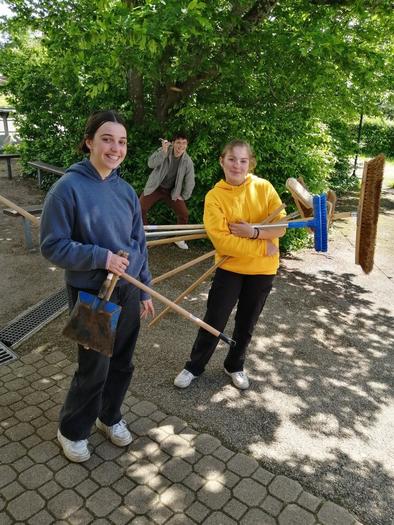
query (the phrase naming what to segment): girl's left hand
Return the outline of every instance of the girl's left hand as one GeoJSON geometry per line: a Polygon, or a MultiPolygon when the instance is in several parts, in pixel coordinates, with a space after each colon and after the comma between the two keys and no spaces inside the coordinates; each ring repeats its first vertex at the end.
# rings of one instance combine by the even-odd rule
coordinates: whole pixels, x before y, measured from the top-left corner
{"type": "Polygon", "coordinates": [[[155,316],[155,312],[153,303],[151,299],[147,299],[149,300],[143,300],[141,303],[141,309],[140,318],[142,319],[146,319],[149,315],[149,314],[153,317],[155,316]]]}
{"type": "Polygon", "coordinates": [[[247,238],[252,238],[254,234],[254,229],[249,223],[241,221],[241,222],[237,223],[233,223],[229,224],[230,233],[238,237],[247,238]]]}

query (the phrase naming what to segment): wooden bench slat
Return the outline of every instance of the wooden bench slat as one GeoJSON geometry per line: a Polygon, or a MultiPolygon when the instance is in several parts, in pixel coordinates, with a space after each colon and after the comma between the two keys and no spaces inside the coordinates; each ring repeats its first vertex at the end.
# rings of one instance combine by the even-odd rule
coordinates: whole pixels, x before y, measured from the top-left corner
{"type": "Polygon", "coordinates": [[[28,164],[38,169],[46,171],[53,174],[62,175],[65,173],[65,168],[63,168],[39,161],[29,161],[28,164]]]}
{"type": "MultiPolygon", "coordinates": [[[[24,207],[24,209],[34,216],[40,216],[42,213],[43,207],[41,206],[35,205],[37,206],[28,206],[24,207]]],[[[2,210],[5,215],[6,215],[14,217],[21,217],[22,215],[17,211],[11,208],[6,208],[2,210]]]]}

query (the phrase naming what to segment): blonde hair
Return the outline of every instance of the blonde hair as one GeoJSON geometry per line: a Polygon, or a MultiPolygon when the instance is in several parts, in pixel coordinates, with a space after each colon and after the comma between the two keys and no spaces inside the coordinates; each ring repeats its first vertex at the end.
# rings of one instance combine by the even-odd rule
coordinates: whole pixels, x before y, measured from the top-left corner
{"type": "Polygon", "coordinates": [[[256,158],[251,146],[248,142],[238,139],[234,139],[225,145],[220,156],[222,160],[228,152],[232,152],[235,147],[245,147],[247,150],[249,158],[249,165],[250,171],[254,170],[256,166],[256,158]]]}

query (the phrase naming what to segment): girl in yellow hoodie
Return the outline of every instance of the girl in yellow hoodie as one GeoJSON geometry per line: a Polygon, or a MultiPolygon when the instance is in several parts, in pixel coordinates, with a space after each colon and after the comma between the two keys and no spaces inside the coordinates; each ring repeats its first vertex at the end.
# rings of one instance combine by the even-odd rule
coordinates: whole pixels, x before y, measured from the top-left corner
{"type": "MultiPolygon", "coordinates": [[[[279,237],[283,236],[286,230],[282,227],[264,230],[251,226],[261,222],[281,205],[281,200],[273,187],[268,181],[251,174],[256,164],[254,155],[249,144],[239,140],[234,140],[226,145],[220,157],[220,163],[226,179],[219,182],[206,195],[204,210],[204,224],[208,235],[216,250],[216,261],[220,260],[224,255],[228,257],[216,271],[208,297],[206,314],[204,320],[222,333],[231,313],[238,300],[233,338],[236,342],[235,346],[230,348],[224,362],[224,370],[238,389],[248,389],[250,380],[244,370],[245,355],[255,326],[269,294],[279,265],[279,237]]],[[[218,343],[218,339],[203,329],[200,329],[185,367],[174,380],[175,387],[185,388],[203,372],[218,343]]]]}

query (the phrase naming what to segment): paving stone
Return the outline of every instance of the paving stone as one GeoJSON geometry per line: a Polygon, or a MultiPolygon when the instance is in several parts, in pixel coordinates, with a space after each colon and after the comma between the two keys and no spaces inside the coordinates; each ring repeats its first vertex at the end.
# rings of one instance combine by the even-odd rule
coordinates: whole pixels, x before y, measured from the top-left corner
{"type": "Polygon", "coordinates": [[[192,472],[188,477],[184,479],[183,483],[191,489],[195,491],[196,491],[204,485],[206,481],[200,476],[192,472]]]}
{"type": "MultiPolygon", "coordinates": [[[[231,518],[223,513],[219,511],[217,511],[212,514],[204,521],[204,525],[237,525],[237,522],[235,521],[231,518]]],[[[263,524],[258,524],[261,525],[263,524]]]]}
{"type": "Polygon", "coordinates": [[[119,465],[125,470],[129,466],[138,461],[139,461],[139,457],[138,459],[133,453],[132,450],[128,449],[130,450],[125,451],[122,455],[117,458],[116,458],[115,462],[119,465]]]}
{"type": "Polygon", "coordinates": [[[36,432],[40,436],[42,440],[51,440],[55,438],[57,433],[58,423],[58,421],[51,421],[39,427],[36,432]]]}
{"type": "MultiPolygon", "coordinates": [[[[95,521],[95,525],[98,525],[101,520],[98,520],[93,517],[85,508],[81,508],[74,512],[68,519],[68,523],[71,525],[79,525],[83,524],[86,525],[93,522],[93,520],[95,521]]],[[[107,525],[109,525],[107,521],[103,522],[107,525]]]]}
{"type": "Polygon", "coordinates": [[[13,442],[6,445],[1,448],[1,460],[3,464],[12,463],[21,458],[25,456],[26,450],[19,442],[13,442]]]}
{"type": "Polygon", "coordinates": [[[248,509],[248,507],[235,498],[234,497],[224,506],[223,510],[229,515],[237,520],[238,520],[243,516],[248,509]]]}
{"type": "Polygon", "coordinates": [[[42,415],[42,411],[36,406],[29,406],[20,410],[16,411],[14,415],[19,421],[24,422],[30,422],[34,420],[42,415]]]}
{"type": "Polygon", "coordinates": [[[252,473],[256,471],[259,465],[255,459],[251,457],[241,453],[236,453],[227,463],[227,468],[234,472],[236,474],[242,477],[247,477],[252,475],[252,473]]]}
{"type": "Polygon", "coordinates": [[[44,407],[42,406],[43,402],[47,401],[49,399],[49,395],[47,392],[43,391],[33,391],[25,400],[25,402],[29,405],[40,405],[42,411],[44,407]]]}
{"type": "Polygon", "coordinates": [[[121,495],[123,496],[128,493],[136,487],[136,483],[132,480],[124,476],[123,477],[113,484],[113,488],[121,495]]]}
{"type": "Polygon", "coordinates": [[[120,466],[113,462],[104,462],[93,470],[91,473],[91,477],[101,486],[110,486],[118,480],[123,476],[123,470],[120,466]]]}
{"type": "Polygon", "coordinates": [[[231,496],[231,492],[225,486],[220,483],[216,481],[208,481],[201,488],[197,493],[198,499],[208,507],[214,510],[218,510],[222,508],[227,502],[231,496]]]}
{"type": "Polygon", "coordinates": [[[105,441],[107,441],[107,439],[102,432],[98,431],[95,431],[89,438],[89,443],[92,447],[96,447],[105,441]]]}
{"type": "Polygon", "coordinates": [[[151,521],[146,518],[147,517],[142,516],[138,516],[132,520],[131,523],[133,525],[152,525],[151,521]]]}
{"type": "Polygon", "coordinates": [[[41,442],[28,451],[28,455],[37,463],[46,463],[60,452],[58,448],[53,442],[41,442]]]}
{"type": "Polygon", "coordinates": [[[175,514],[167,523],[166,521],[166,525],[195,525],[195,522],[188,518],[185,514],[181,513],[179,514],[175,514]]]}
{"type": "Polygon", "coordinates": [[[303,491],[297,501],[297,504],[313,512],[315,512],[321,503],[322,499],[315,496],[308,492],[304,491],[303,491]]]}
{"type": "Polygon", "coordinates": [[[109,514],[121,504],[122,498],[112,489],[107,487],[103,487],[93,494],[86,500],[85,504],[88,509],[96,516],[101,517],[107,516],[109,514]]]}
{"type": "Polygon", "coordinates": [[[131,521],[135,516],[135,515],[131,510],[126,507],[122,505],[117,508],[109,515],[109,519],[112,521],[110,522],[116,525],[124,525],[130,523],[131,521]]]}
{"type": "Polygon", "coordinates": [[[59,454],[50,460],[47,464],[47,465],[52,471],[56,472],[60,470],[67,465],[71,464],[70,463],[64,456],[59,454]]]}
{"type": "Polygon", "coordinates": [[[138,486],[125,496],[124,501],[125,506],[135,514],[146,514],[153,508],[155,504],[159,501],[158,496],[153,490],[146,486],[138,486]]]}
{"type": "Polygon", "coordinates": [[[276,498],[268,494],[261,505],[261,508],[266,511],[270,514],[274,516],[278,516],[282,509],[284,505],[283,502],[276,498]]]}
{"type": "Polygon", "coordinates": [[[266,497],[267,493],[266,489],[262,485],[251,479],[247,478],[241,480],[237,486],[233,490],[234,496],[244,503],[249,506],[258,506],[263,500],[266,497]]]}
{"type": "Polygon", "coordinates": [[[29,382],[27,380],[20,378],[16,378],[18,379],[14,379],[7,384],[7,386],[10,392],[21,390],[29,386],[29,382]]]}
{"type": "Polygon", "coordinates": [[[35,432],[35,428],[30,424],[25,422],[23,423],[19,423],[11,428],[5,430],[5,436],[12,441],[21,441],[35,432]]]}
{"type": "Polygon", "coordinates": [[[30,449],[41,443],[41,439],[35,434],[31,434],[33,435],[29,436],[23,440],[22,441],[21,443],[29,450],[30,449]]]}
{"type": "MultiPolygon", "coordinates": [[[[94,449],[95,453],[101,458],[106,461],[111,461],[115,459],[124,454],[125,449],[121,447],[118,447],[114,445],[107,440],[106,440],[94,449]]],[[[94,468],[101,462],[97,462],[94,464],[89,465],[90,468],[94,468]]]]}
{"type": "Polygon", "coordinates": [[[128,405],[130,407],[140,402],[140,399],[137,398],[131,395],[126,395],[126,397],[124,401],[124,404],[128,405]]]}
{"type": "Polygon", "coordinates": [[[270,481],[271,482],[275,476],[270,472],[262,467],[258,467],[256,471],[252,474],[252,478],[254,479],[265,486],[269,485],[270,481]]]}
{"type": "Polygon", "coordinates": [[[147,459],[159,467],[168,460],[170,456],[163,451],[162,451],[157,442],[154,441],[146,436],[144,436],[139,438],[133,442],[132,449],[133,455],[140,459],[145,458],[147,459]]]}
{"type": "Polygon", "coordinates": [[[99,485],[92,480],[90,479],[85,479],[85,480],[78,484],[75,488],[75,489],[79,494],[85,498],[86,498],[96,491],[99,485]]]}
{"type": "MultiPolygon", "coordinates": [[[[313,514],[293,503],[286,506],[280,514],[278,518],[279,525],[315,525],[315,518],[313,514]]],[[[341,525],[344,525],[343,521],[341,525]]]]}
{"type": "Polygon", "coordinates": [[[164,430],[159,427],[155,427],[151,429],[150,429],[148,433],[147,434],[150,438],[160,444],[162,442],[166,439],[168,438],[168,433],[164,430]]]}
{"type": "Polygon", "coordinates": [[[345,509],[332,502],[325,502],[322,506],[318,513],[318,518],[322,525],[353,525],[356,520],[356,518],[345,509]]]}
{"type": "Polygon", "coordinates": [[[25,522],[31,517],[38,512],[44,507],[45,503],[44,499],[38,494],[34,491],[24,491],[24,493],[20,495],[9,503],[7,507],[8,512],[16,519],[14,520],[25,522]]]}
{"type": "Polygon", "coordinates": [[[41,494],[47,499],[51,498],[57,494],[62,490],[62,487],[53,480],[51,480],[44,485],[42,486],[38,489],[41,494]]]}
{"type": "Polygon", "coordinates": [[[17,481],[13,481],[13,482],[6,486],[2,488],[1,493],[2,497],[9,501],[15,498],[21,494],[25,491],[25,488],[17,481]]]}
{"type": "Polygon", "coordinates": [[[195,501],[186,511],[186,514],[191,518],[198,523],[202,523],[204,519],[211,511],[210,509],[209,509],[199,501],[195,501]]]}
{"type": "Polygon", "coordinates": [[[202,457],[194,466],[194,471],[198,473],[201,476],[208,480],[216,480],[222,483],[224,478],[223,473],[226,469],[226,465],[221,461],[210,455],[202,457]]]}
{"type": "Polygon", "coordinates": [[[224,473],[223,478],[223,483],[226,487],[231,488],[233,488],[238,483],[241,478],[232,472],[228,470],[227,469],[224,473]]]}
{"type": "Polygon", "coordinates": [[[160,474],[158,474],[158,475],[150,479],[147,484],[149,487],[159,494],[163,493],[172,483],[170,480],[160,474]]]}
{"type": "Polygon", "coordinates": [[[53,478],[53,472],[44,465],[38,464],[31,467],[23,472],[19,477],[19,482],[27,488],[32,490],[37,488],[43,485],[49,481],[53,478]]]}
{"type": "Polygon", "coordinates": [[[154,411],[156,412],[151,413],[149,417],[154,421],[158,423],[167,417],[167,414],[159,410],[154,411]]]}
{"type": "Polygon", "coordinates": [[[28,524],[31,525],[46,525],[53,524],[53,517],[44,509],[28,520],[28,524]]]}
{"type": "Polygon", "coordinates": [[[47,506],[48,510],[58,519],[66,519],[68,518],[84,505],[83,499],[74,491],[67,489],[62,491],[57,495],[48,501],[47,506]]]}
{"type": "Polygon", "coordinates": [[[227,462],[235,453],[231,450],[221,445],[215,450],[214,450],[212,454],[217,458],[222,461],[227,462]]]}
{"type": "Polygon", "coordinates": [[[160,468],[160,472],[166,477],[173,482],[180,482],[192,472],[192,467],[188,463],[184,461],[180,458],[173,458],[168,461],[160,468]]]}
{"type": "MultiPolygon", "coordinates": [[[[45,426],[49,423],[49,421],[46,416],[42,415],[38,417],[32,420],[31,419],[31,423],[37,430],[45,426]]],[[[53,439],[55,437],[55,433],[54,435],[49,439],[53,439]]]]}
{"type": "Polygon", "coordinates": [[[139,416],[148,416],[157,410],[157,406],[151,402],[147,401],[139,401],[133,405],[131,410],[136,414],[139,416]]]}
{"type": "Polygon", "coordinates": [[[147,435],[151,429],[156,428],[157,424],[156,422],[155,422],[151,419],[147,417],[140,417],[128,425],[130,429],[134,434],[141,436],[147,435]]]}
{"type": "Polygon", "coordinates": [[[220,440],[210,435],[203,433],[205,434],[199,434],[195,439],[193,444],[197,451],[203,454],[210,454],[220,446],[221,444],[220,440]]]}
{"type": "Polygon", "coordinates": [[[167,521],[173,514],[173,512],[167,507],[159,502],[159,503],[156,504],[152,510],[148,512],[148,515],[151,520],[155,523],[159,525],[161,525],[167,521]]]}
{"type": "Polygon", "coordinates": [[[148,483],[149,480],[157,475],[159,471],[158,467],[151,463],[145,460],[140,460],[131,465],[127,468],[126,475],[134,481],[138,483],[143,484],[148,483]]]}
{"type": "Polygon", "coordinates": [[[169,507],[172,511],[177,512],[184,512],[187,507],[189,507],[194,500],[195,496],[193,492],[183,485],[179,484],[173,484],[160,495],[160,501],[165,505],[169,507]]]}
{"type": "Polygon", "coordinates": [[[195,450],[194,447],[189,446],[188,442],[182,438],[176,435],[170,435],[166,434],[166,437],[160,444],[161,449],[168,453],[171,457],[180,457],[185,460],[187,456],[194,455],[195,450]]]}
{"type": "Polygon", "coordinates": [[[58,471],[55,476],[55,480],[62,486],[66,488],[73,488],[87,478],[89,472],[82,465],[75,463],[68,463],[65,467],[58,471]]]}
{"type": "Polygon", "coordinates": [[[0,488],[4,486],[8,485],[14,481],[17,476],[15,472],[10,466],[6,465],[0,465],[0,488]]]}
{"type": "Polygon", "coordinates": [[[303,490],[300,483],[282,475],[277,475],[274,479],[269,486],[268,489],[271,494],[281,500],[287,503],[294,502],[298,497],[303,490]]]}
{"type": "Polygon", "coordinates": [[[241,520],[240,523],[242,525],[277,525],[275,519],[267,514],[262,510],[253,508],[248,511],[241,520]]]}
{"type": "Polygon", "coordinates": [[[176,416],[168,416],[163,420],[162,420],[160,424],[160,428],[163,428],[169,434],[177,434],[183,430],[187,427],[187,423],[183,420],[176,416]]]}
{"type": "MultiPolygon", "coordinates": [[[[2,431],[3,432],[4,432],[19,424],[20,421],[14,417],[13,416],[1,421],[0,422],[0,427],[2,431]]],[[[12,412],[13,414],[15,413],[13,412],[12,412]]]]}

